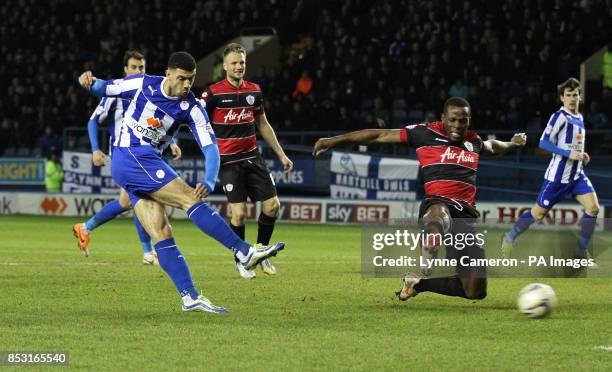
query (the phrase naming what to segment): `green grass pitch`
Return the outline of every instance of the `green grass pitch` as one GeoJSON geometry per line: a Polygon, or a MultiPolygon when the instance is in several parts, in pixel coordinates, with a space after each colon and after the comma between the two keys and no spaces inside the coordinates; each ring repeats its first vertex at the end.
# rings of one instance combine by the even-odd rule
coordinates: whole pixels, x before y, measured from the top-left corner
{"type": "MultiPolygon", "coordinates": [[[[490,279],[488,297],[480,302],[425,293],[401,305],[392,294],[401,286],[399,279],[363,279],[360,273],[360,227],[278,224],[273,240],[287,242],[287,248],[274,260],[280,275],[271,279],[258,270],[257,278],[248,282],[237,275],[229,252],[196,229],[189,221],[172,221],[176,239],[190,266],[197,287],[215,303],[230,308],[229,315],[180,312],[180,300],[172,284],[160,268],[141,265],[141,250],[131,219],[113,221],[93,232],[89,259],[80,254],[70,230],[75,218],[2,216],[0,230],[0,351],[69,351],[71,369],[114,370],[468,370],[612,370],[612,352],[599,347],[612,347],[612,281],[608,279],[543,279],[555,289],[560,303],[549,319],[527,320],[514,308],[518,291],[534,279],[490,279]]],[[[257,226],[249,224],[246,238],[254,238],[257,226]]]]}

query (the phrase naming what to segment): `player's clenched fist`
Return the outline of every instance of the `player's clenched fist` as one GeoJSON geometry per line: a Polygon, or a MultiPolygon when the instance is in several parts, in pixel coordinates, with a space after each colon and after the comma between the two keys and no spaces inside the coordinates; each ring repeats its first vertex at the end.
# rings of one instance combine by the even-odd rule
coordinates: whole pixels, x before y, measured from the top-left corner
{"type": "Polygon", "coordinates": [[[105,154],[100,150],[97,150],[92,153],[92,161],[95,166],[103,166],[107,163],[107,158],[105,154]]]}
{"type": "Polygon", "coordinates": [[[287,156],[284,156],[280,157],[281,164],[282,162],[284,172],[289,172],[293,170],[293,163],[287,156]]]}
{"type": "Polygon", "coordinates": [[[182,155],[182,151],[180,147],[176,144],[175,143],[171,143],[170,146],[171,152],[174,157],[173,156],[173,160],[177,160],[181,159],[182,155]]]}
{"type": "Polygon", "coordinates": [[[571,150],[570,154],[569,159],[574,160],[582,161],[583,165],[587,165],[590,160],[590,157],[586,152],[574,150],[571,150]]]}
{"type": "Polygon", "coordinates": [[[95,81],[96,79],[93,75],[91,71],[85,71],[79,76],[78,80],[80,85],[84,88],[88,90],[89,90],[95,81]]]}
{"type": "Polygon", "coordinates": [[[526,134],[524,133],[517,133],[512,137],[511,142],[515,145],[521,147],[525,146],[527,138],[526,134]]]}
{"type": "Polygon", "coordinates": [[[583,152],[583,165],[586,166],[590,161],[590,156],[587,154],[589,153],[583,152]]]}

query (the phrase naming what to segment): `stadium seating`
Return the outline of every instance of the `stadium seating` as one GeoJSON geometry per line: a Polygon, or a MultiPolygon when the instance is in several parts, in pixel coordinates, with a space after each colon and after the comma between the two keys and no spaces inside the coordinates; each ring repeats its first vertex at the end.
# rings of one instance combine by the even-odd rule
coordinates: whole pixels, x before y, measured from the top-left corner
{"type": "MultiPolygon", "coordinates": [[[[406,122],[424,120],[427,112],[437,113],[451,86],[461,78],[469,89],[468,98],[473,102],[475,121],[481,129],[510,129],[514,117],[521,123],[545,124],[548,115],[558,107],[553,85],[569,76],[577,76],[579,62],[612,39],[610,12],[603,0],[565,2],[535,1],[507,2],[499,7],[484,0],[466,2],[444,1],[423,2],[412,0],[388,1],[300,1],[297,6],[291,2],[243,0],[232,2],[214,0],[203,2],[191,0],[181,2],[180,14],[191,14],[186,22],[173,22],[172,28],[157,27],[161,19],[177,19],[179,10],[170,2],[125,2],[114,0],[105,2],[61,0],[41,3],[33,0],[9,0],[0,4],[0,13],[9,10],[13,16],[5,19],[0,29],[2,39],[0,105],[7,118],[19,121],[19,132],[31,135],[15,136],[16,127],[11,127],[11,136],[19,139],[15,146],[33,148],[46,125],[51,125],[59,135],[66,126],[84,126],[97,100],[79,92],[75,82],[77,73],[90,67],[100,77],[121,76],[121,54],[128,48],[139,49],[147,55],[147,71],[162,74],[168,53],[186,48],[197,57],[202,57],[247,27],[272,26],[278,31],[283,48],[281,72],[252,68],[265,71],[266,76],[251,76],[262,83],[269,117],[278,130],[307,130],[311,127],[301,127],[306,109],[313,128],[349,129],[348,124],[326,119],[342,117],[341,108],[357,116],[369,110],[377,96],[384,107],[373,114],[390,113],[388,127],[397,127],[406,122]],[[308,96],[290,97],[302,71],[309,71],[314,86],[308,96]],[[520,18],[525,27],[506,32],[520,18]],[[538,110],[533,109],[533,98],[539,99],[538,110]]],[[[611,105],[600,105],[608,116],[612,118],[611,105]]],[[[374,121],[363,120],[360,126],[371,126],[374,121]]]]}

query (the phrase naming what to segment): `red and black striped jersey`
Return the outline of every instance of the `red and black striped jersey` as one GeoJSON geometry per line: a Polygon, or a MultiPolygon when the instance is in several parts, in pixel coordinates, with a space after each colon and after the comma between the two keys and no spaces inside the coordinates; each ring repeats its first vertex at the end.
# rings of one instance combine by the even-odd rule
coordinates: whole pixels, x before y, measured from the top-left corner
{"type": "Polygon", "coordinates": [[[427,124],[420,124],[407,126],[400,133],[402,142],[416,148],[417,155],[424,180],[426,198],[440,196],[465,202],[475,207],[476,187],[476,174],[478,166],[479,157],[483,147],[483,140],[473,131],[469,129],[463,142],[451,142],[444,128],[443,122],[432,122],[427,124]]]}
{"type": "Polygon", "coordinates": [[[258,84],[244,80],[242,85],[237,89],[225,78],[221,81],[211,85],[203,92],[202,97],[206,104],[206,109],[209,115],[213,129],[217,138],[217,142],[221,156],[221,163],[226,164],[251,159],[257,156],[256,133],[256,126],[255,121],[256,117],[264,113],[262,92],[258,84]]]}

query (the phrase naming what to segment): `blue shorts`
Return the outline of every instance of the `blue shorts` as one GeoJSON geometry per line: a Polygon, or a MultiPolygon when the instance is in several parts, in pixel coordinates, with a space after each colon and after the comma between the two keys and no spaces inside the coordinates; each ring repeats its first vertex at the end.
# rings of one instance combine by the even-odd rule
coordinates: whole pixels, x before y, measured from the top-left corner
{"type": "Polygon", "coordinates": [[[546,209],[550,209],[556,204],[561,201],[568,198],[572,198],[578,195],[589,194],[587,193],[595,192],[595,190],[587,176],[581,173],[580,177],[576,180],[567,183],[553,182],[545,180],[543,184],[536,202],[538,206],[546,209]]]}
{"type": "Polygon", "coordinates": [[[122,147],[115,147],[113,153],[111,161],[111,174],[114,181],[127,192],[133,207],[143,197],[158,190],[173,180],[178,177],[175,171],[156,153],[154,149],[148,146],[141,146],[132,148],[122,147]]]}

